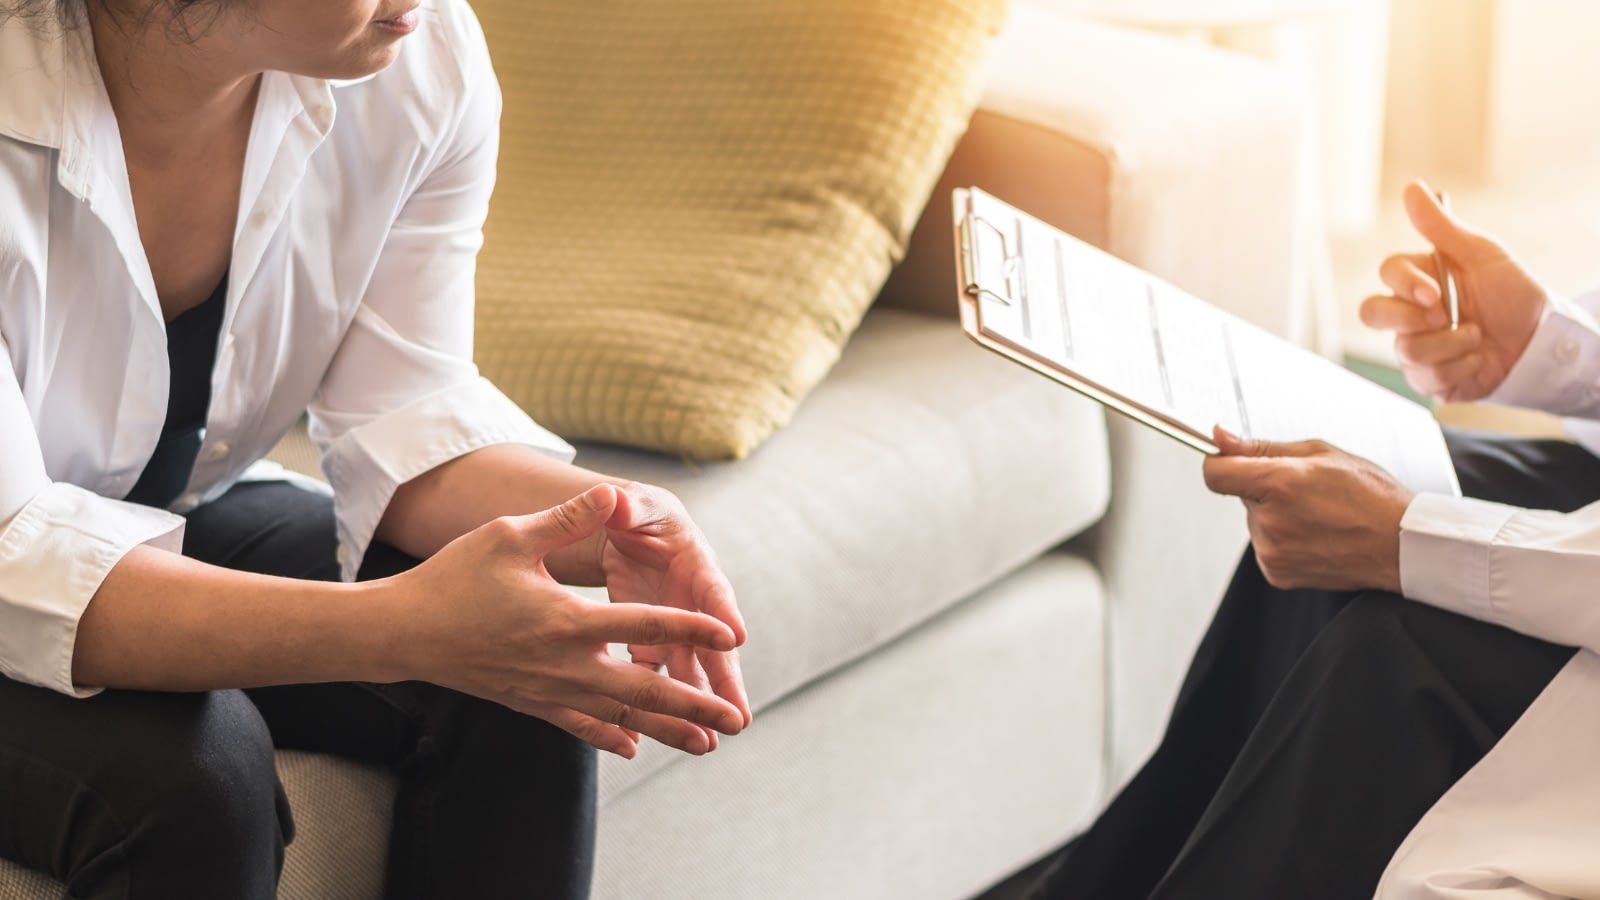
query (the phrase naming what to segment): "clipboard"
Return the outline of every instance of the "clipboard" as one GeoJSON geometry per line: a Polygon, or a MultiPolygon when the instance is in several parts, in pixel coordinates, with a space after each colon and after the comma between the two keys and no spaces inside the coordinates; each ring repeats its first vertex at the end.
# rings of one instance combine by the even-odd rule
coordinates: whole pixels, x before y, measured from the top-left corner
{"type": "Polygon", "coordinates": [[[1460,495],[1460,487],[1441,431],[1430,410],[1337,364],[1197,298],[974,187],[956,189],[952,194],[959,311],[963,331],[977,344],[1201,452],[1217,454],[1210,430],[1216,424],[1244,437],[1287,442],[1317,437],[1376,463],[1413,490],[1460,495]]]}
{"type": "Polygon", "coordinates": [[[966,334],[980,345],[1079,392],[1109,408],[1157,430],[1205,454],[1219,453],[1208,432],[1204,433],[1170,415],[1102,385],[1073,369],[1066,361],[1044,357],[1037,350],[1010,339],[999,329],[985,328],[984,313],[985,299],[1026,314],[1028,298],[1019,227],[1022,214],[1016,210],[1008,221],[993,221],[974,208],[973,197],[987,198],[997,205],[1000,201],[974,188],[956,188],[953,195],[959,294],[960,321],[966,334]]]}

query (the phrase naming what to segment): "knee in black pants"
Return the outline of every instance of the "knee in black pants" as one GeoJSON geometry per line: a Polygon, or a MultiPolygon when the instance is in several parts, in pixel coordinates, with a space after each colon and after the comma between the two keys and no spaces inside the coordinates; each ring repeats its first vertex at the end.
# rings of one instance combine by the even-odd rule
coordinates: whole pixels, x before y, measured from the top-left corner
{"type": "Polygon", "coordinates": [[[1574,652],[1572,648],[1555,645],[1488,623],[1387,593],[1369,592],[1358,595],[1330,624],[1307,657],[1340,672],[1343,689],[1358,699],[1404,691],[1412,715],[1431,717],[1439,727],[1450,721],[1472,741],[1491,746],[1514,722],[1574,652]]]}
{"type": "Polygon", "coordinates": [[[264,724],[249,701],[238,691],[180,694],[113,691],[81,702],[17,684],[6,687],[39,692],[37,699],[61,714],[28,717],[58,745],[34,756],[51,776],[30,780],[12,769],[28,763],[7,758],[9,748],[0,748],[0,768],[11,772],[23,786],[24,819],[36,803],[41,816],[18,843],[20,862],[50,871],[65,881],[72,896],[90,898],[202,897],[272,898],[293,824],[274,767],[273,747],[264,724]]]}

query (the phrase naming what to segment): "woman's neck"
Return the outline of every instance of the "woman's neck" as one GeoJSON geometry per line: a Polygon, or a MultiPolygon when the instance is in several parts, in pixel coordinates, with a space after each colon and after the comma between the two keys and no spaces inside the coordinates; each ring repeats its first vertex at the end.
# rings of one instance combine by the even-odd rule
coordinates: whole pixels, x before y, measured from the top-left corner
{"type": "Polygon", "coordinates": [[[95,54],[118,125],[129,164],[159,167],[181,164],[214,141],[249,125],[261,73],[248,71],[215,50],[205,33],[191,39],[180,29],[160,20],[134,24],[119,22],[99,4],[90,3],[89,19],[95,54]]]}

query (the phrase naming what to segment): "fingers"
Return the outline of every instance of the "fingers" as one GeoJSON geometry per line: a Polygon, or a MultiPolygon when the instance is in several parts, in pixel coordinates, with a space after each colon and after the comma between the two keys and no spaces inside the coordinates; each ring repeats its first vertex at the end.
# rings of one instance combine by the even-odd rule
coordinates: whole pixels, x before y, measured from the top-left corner
{"type": "Polygon", "coordinates": [[[1376,295],[1364,300],[1359,309],[1361,323],[1371,328],[1403,334],[1441,330],[1449,325],[1448,313],[1441,304],[1421,305],[1416,302],[1389,295],[1376,295]]]}
{"type": "MultiPolygon", "coordinates": [[[[700,664],[695,649],[685,646],[676,646],[669,651],[666,664],[667,674],[676,681],[690,686],[701,692],[709,692],[709,684],[704,670],[700,664]]],[[[702,728],[710,743],[710,749],[715,750],[719,743],[715,731],[708,728],[702,728]]]]}
{"type": "Polygon", "coordinates": [[[693,591],[695,608],[727,624],[733,631],[739,646],[747,640],[748,632],[737,604],[732,586],[719,568],[713,564],[704,566],[695,580],[693,591]]]}
{"type": "Polygon", "coordinates": [[[1219,426],[1213,428],[1213,440],[1224,456],[1265,457],[1303,457],[1325,452],[1329,446],[1321,441],[1274,442],[1255,438],[1243,438],[1219,426]]]}
{"type": "Polygon", "coordinates": [[[1418,234],[1448,258],[1459,258],[1471,254],[1484,236],[1466,225],[1443,207],[1434,191],[1421,180],[1408,183],[1403,192],[1403,201],[1408,217],[1418,234]]]}
{"type": "Polygon", "coordinates": [[[1441,330],[1396,336],[1394,345],[1397,356],[1403,366],[1416,367],[1427,367],[1439,365],[1458,359],[1479,349],[1483,332],[1476,324],[1467,323],[1456,330],[1441,330]]]}
{"type": "Polygon", "coordinates": [[[702,652],[697,655],[712,693],[726,700],[739,709],[746,727],[753,723],[753,716],[743,680],[737,651],[723,652],[702,652]]]}
{"type": "Polygon", "coordinates": [[[697,756],[710,752],[715,746],[711,738],[701,726],[677,717],[646,711],[604,694],[584,694],[569,701],[574,709],[620,732],[631,732],[649,737],[669,747],[697,756]]]}
{"type": "Polygon", "coordinates": [[[563,707],[542,704],[524,711],[541,717],[600,750],[631,759],[636,756],[641,735],[646,735],[666,745],[693,755],[703,755],[717,748],[715,733],[679,717],[644,710],[613,697],[598,693],[585,693],[569,699],[563,707]]]}
{"type": "Polygon", "coordinates": [[[1481,353],[1471,352],[1446,362],[1425,367],[1402,365],[1402,373],[1408,385],[1420,394],[1445,400],[1477,399],[1462,387],[1471,384],[1483,368],[1484,358],[1481,353]]]}
{"type": "Polygon", "coordinates": [[[1218,426],[1213,429],[1213,436],[1220,453],[1206,458],[1203,464],[1203,477],[1208,488],[1216,493],[1240,497],[1247,501],[1259,501],[1270,495],[1278,476],[1291,460],[1332,452],[1333,448],[1321,441],[1275,442],[1256,439],[1244,439],[1218,426]]]}
{"type": "Polygon", "coordinates": [[[733,630],[724,622],[705,614],[669,607],[638,603],[586,604],[578,632],[579,636],[601,642],[631,645],[685,644],[713,650],[725,651],[735,649],[736,640],[733,630]]]}
{"type": "Polygon", "coordinates": [[[1397,358],[1407,384],[1419,393],[1432,397],[1449,399],[1456,394],[1459,386],[1469,383],[1477,377],[1484,363],[1481,328],[1472,322],[1456,330],[1438,330],[1397,336],[1394,344],[1397,358]]]}
{"type": "Polygon", "coordinates": [[[1271,466],[1277,464],[1277,460],[1246,456],[1208,456],[1203,463],[1203,479],[1208,489],[1217,494],[1239,497],[1248,501],[1260,499],[1263,492],[1262,479],[1271,466]]]}
{"type": "Polygon", "coordinates": [[[1439,308],[1442,295],[1432,254],[1397,254],[1386,258],[1379,266],[1379,277],[1397,298],[1411,301],[1424,308],[1439,308]]]}
{"type": "Polygon", "coordinates": [[[552,708],[547,710],[540,710],[536,713],[545,720],[602,751],[612,753],[630,760],[636,756],[638,747],[638,735],[575,710],[564,708],[552,708]]]}
{"type": "Polygon", "coordinates": [[[656,660],[662,648],[628,647],[634,663],[650,672],[659,672],[665,667],[675,679],[712,693],[733,704],[741,712],[745,728],[753,723],[753,715],[740,668],[738,652],[696,651],[691,648],[674,648],[668,655],[675,660],[680,653],[687,656],[688,663],[676,662],[670,665],[656,660]]]}
{"type": "MultiPolygon", "coordinates": [[[[638,666],[603,654],[599,661],[602,670],[585,680],[590,692],[642,713],[665,715],[729,735],[736,735],[744,728],[744,721],[740,710],[726,700],[669,677],[650,673],[638,666]]],[[[601,716],[607,721],[650,734],[648,730],[637,723],[618,720],[610,716],[601,716]]]]}
{"type": "Polygon", "coordinates": [[[559,505],[529,516],[520,517],[526,530],[522,533],[533,550],[541,555],[576,542],[590,535],[604,525],[616,507],[617,497],[615,488],[608,484],[599,484],[559,505]]]}

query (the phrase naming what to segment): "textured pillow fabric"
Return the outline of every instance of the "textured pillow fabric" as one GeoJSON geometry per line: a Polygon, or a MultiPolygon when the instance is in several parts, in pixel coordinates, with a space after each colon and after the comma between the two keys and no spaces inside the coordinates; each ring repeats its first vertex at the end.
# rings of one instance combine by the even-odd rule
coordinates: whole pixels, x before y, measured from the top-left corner
{"type": "Polygon", "coordinates": [[[978,99],[982,61],[1007,0],[476,0],[505,96],[500,172],[479,269],[477,357],[483,372],[544,425],[567,437],[643,446],[701,458],[742,457],[788,420],[798,402],[825,375],[886,277],[978,99]]]}

